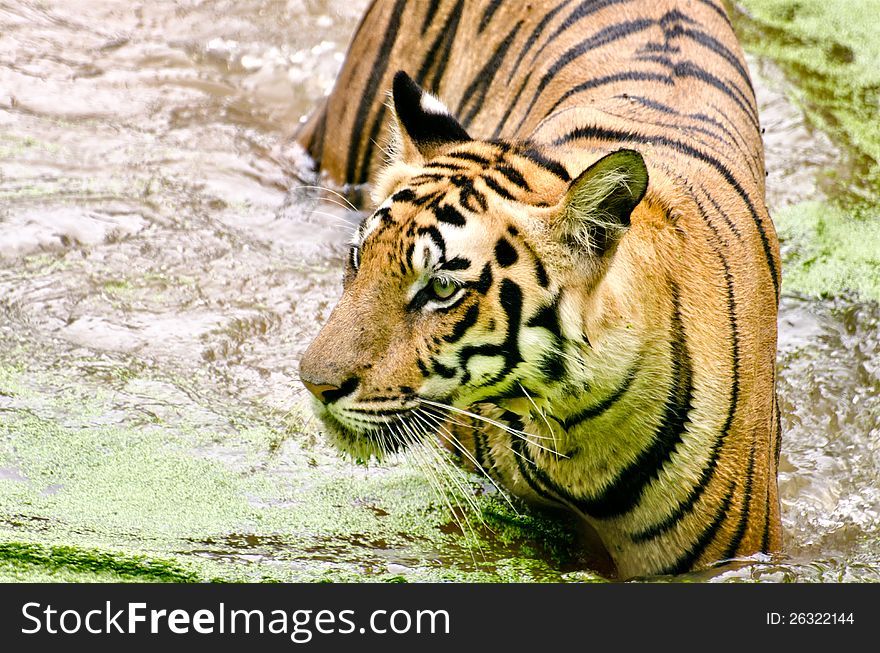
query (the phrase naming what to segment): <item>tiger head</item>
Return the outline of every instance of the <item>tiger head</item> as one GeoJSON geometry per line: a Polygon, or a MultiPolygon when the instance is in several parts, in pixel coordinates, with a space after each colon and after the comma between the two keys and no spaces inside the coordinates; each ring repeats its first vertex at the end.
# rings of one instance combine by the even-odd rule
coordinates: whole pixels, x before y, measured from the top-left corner
{"type": "Polygon", "coordinates": [[[563,391],[572,361],[564,354],[563,341],[584,340],[579,317],[559,304],[563,288],[574,285],[587,295],[600,284],[630,223],[630,216],[645,194],[648,180],[643,158],[631,149],[596,155],[594,162],[576,176],[530,142],[474,141],[440,101],[422,90],[402,71],[394,79],[392,94],[396,122],[395,155],[374,186],[374,201],[379,207],[361,223],[351,242],[340,301],[300,362],[300,378],[314,397],[315,408],[335,446],[362,460],[396,451],[432,430],[427,406],[441,405],[459,409],[483,403],[514,407],[518,401],[540,402],[553,392],[563,391]]]}

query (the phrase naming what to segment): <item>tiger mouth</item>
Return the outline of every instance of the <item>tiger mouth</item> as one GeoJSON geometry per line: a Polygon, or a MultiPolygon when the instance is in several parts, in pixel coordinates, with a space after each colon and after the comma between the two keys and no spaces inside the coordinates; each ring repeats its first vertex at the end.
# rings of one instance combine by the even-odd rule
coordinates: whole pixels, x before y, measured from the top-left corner
{"type": "Polygon", "coordinates": [[[385,456],[398,453],[434,435],[441,422],[437,416],[420,410],[418,402],[407,406],[382,409],[368,409],[348,408],[332,410],[325,406],[321,405],[318,415],[326,428],[333,444],[339,449],[358,458],[365,458],[373,455],[380,459],[385,456]]]}

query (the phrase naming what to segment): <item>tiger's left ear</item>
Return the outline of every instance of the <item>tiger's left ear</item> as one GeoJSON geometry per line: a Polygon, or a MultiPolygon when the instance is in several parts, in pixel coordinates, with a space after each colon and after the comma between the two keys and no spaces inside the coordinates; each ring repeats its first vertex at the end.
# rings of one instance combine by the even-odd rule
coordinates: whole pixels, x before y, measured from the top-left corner
{"type": "Polygon", "coordinates": [[[645,195],[648,185],[648,173],[642,156],[634,150],[622,149],[605,156],[588,168],[572,181],[562,203],[562,210],[555,227],[558,239],[578,252],[586,252],[598,258],[612,249],[630,226],[630,215],[645,195]]]}
{"type": "Polygon", "coordinates": [[[468,141],[472,140],[460,123],[452,116],[446,106],[436,98],[423,90],[404,71],[398,71],[393,79],[392,96],[397,126],[396,143],[397,156],[405,163],[420,164],[436,155],[440,148],[451,143],[468,141]]]}

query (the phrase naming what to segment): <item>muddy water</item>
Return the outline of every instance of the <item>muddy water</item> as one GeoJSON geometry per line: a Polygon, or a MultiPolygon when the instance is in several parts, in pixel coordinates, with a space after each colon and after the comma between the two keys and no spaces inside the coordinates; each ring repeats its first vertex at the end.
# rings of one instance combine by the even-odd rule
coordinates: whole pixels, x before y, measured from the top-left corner
{"type": "MultiPolygon", "coordinates": [[[[314,201],[289,138],[298,121],[328,91],[365,1],[249,0],[206,2],[0,1],[0,577],[18,579],[317,579],[590,580],[573,555],[568,531],[511,507],[476,478],[453,475],[443,496],[436,495],[418,468],[406,460],[366,468],[341,460],[323,445],[297,382],[297,360],[338,296],[342,245],[353,219],[330,201],[314,201]],[[472,500],[483,514],[484,524],[461,519],[472,500]]],[[[878,306],[845,299],[814,301],[787,294],[780,315],[780,385],[785,433],[780,477],[787,556],[756,559],[742,569],[699,575],[717,580],[880,580],[880,346],[878,306]]],[[[845,157],[786,100],[786,82],[770,62],[752,60],[766,134],[771,209],[822,197],[816,178],[845,157]]]]}

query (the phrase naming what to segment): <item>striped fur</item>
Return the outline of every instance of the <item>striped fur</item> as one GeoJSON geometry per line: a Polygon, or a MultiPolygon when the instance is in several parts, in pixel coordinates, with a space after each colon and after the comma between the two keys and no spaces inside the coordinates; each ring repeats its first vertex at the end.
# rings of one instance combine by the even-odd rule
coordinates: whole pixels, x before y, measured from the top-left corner
{"type": "Polygon", "coordinates": [[[775,393],[776,316],[780,283],[778,244],[764,201],[764,164],[758,117],[749,75],[724,9],[717,1],[556,0],[521,3],[484,0],[374,1],[362,20],[334,91],[298,135],[320,169],[339,183],[371,185],[377,209],[361,225],[353,241],[342,298],[301,362],[301,377],[317,398],[315,407],[339,447],[357,456],[381,455],[429,435],[448,441],[465,462],[531,503],[565,507],[580,515],[607,551],[620,577],[681,572],[781,546],[776,474],[780,438],[775,393]],[[391,161],[383,168],[378,143],[391,143],[391,161]]]}

